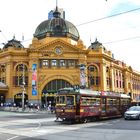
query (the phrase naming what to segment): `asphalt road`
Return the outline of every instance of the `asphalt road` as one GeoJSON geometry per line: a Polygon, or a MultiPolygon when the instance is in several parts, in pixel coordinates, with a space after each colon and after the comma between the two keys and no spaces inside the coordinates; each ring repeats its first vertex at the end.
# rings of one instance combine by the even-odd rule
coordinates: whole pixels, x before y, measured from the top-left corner
{"type": "Polygon", "coordinates": [[[108,120],[98,121],[81,124],[74,124],[72,125],[66,124],[59,122],[55,122],[55,115],[53,114],[41,113],[40,114],[36,113],[22,113],[4,112],[0,112],[0,140],[63,140],[61,139],[70,140],[124,140],[122,139],[131,140],[139,140],[140,138],[140,120],[127,120],[127,121],[122,118],[108,120]]]}

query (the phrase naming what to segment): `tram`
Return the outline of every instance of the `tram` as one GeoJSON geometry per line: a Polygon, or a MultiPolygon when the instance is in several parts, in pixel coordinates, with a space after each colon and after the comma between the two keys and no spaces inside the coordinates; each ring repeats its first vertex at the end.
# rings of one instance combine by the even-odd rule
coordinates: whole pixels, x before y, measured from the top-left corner
{"type": "Polygon", "coordinates": [[[77,122],[84,122],[101,119],[117,117],[121,117],[130,105],[131,101],[129,96],[125,94],[122,94],[111,92],[94,91],[87,89],[83,89],[75,90],[72,88],[62,88],[64,89],[59,89],[57,94],[56,97],[56,104],[55,108],[56,114],[56,118],[60,118],[62,121],[77,122]]]}

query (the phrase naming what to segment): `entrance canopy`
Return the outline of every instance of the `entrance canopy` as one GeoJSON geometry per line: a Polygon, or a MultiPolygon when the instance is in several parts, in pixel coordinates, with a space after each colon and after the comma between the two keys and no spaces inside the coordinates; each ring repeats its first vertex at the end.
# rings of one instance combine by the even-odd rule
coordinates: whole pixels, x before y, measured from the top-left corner
{"type": "Polygon", "coordinates": [[[55,90],[43,90],[42,93],[42,97],[49,97],[56,96],[57,91],[55,90]]]}
{"type": "Polygon", "coordinates": [[[42,93],[42,97],[50,97],[54,96],[55,98],[56,94],[57,93],[42,93]]]}
{"type": "Polygon", "coordinates": [[[8,86],[4,83],[0,82],[0,91],[7,91],[8,90],[8,86]]]}

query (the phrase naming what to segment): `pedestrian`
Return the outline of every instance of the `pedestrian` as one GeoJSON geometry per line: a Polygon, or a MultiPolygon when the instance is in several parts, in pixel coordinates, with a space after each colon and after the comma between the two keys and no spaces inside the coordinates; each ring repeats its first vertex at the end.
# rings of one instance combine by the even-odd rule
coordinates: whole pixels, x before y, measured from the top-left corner
{"type": "Polygon", "coordinates": [[[37,107],[37,112],[38,112],[40,108],[38,104],[37,107]]]}
{"type": "Polygon", "coordinates": [[[48,112],[51,112],[51,104],[49,104],[48,107],[48,112]]]}

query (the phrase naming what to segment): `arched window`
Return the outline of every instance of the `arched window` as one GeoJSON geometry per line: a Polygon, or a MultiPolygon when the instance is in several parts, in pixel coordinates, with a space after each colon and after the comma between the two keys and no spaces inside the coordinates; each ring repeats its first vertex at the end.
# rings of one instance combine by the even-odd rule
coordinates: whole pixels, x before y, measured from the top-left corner
{"type": "Polygon", "coordinates": [[[19,64],[18,66],[17,64],[16,71],[15,80],[15,84],[16,86],[20,86],[23,85],[23,78],[26,78],[25,79],[25,86],[29,85],[28,84],[28,73],[27,66],[23,64],[19,64]],[[23,76],[24,76],[25,77],[23,77],[23,76]]]}
{"type": "Polygon", "coordinates": [[[98,86],[99,85],[99,81],[98,70],[96,66],[92,65],[88,67],[88,85],[91,86],[98,86]]]}
{"type": "Polygon", "coordinates": [[[110,70],[108,66],[106,68],[106,81],[107,87],[110,87],[111,85],[111,83],[110,70]]]}
{"type": "Polygon", "coordinates": [[[69,82],[62,79],[55,79],[57,80],[53,80],[48,83],[45,87],[46,90],[53,90],[57,91],[58,89],[68,87],[72,87],[72,86],[69,82]]]}

